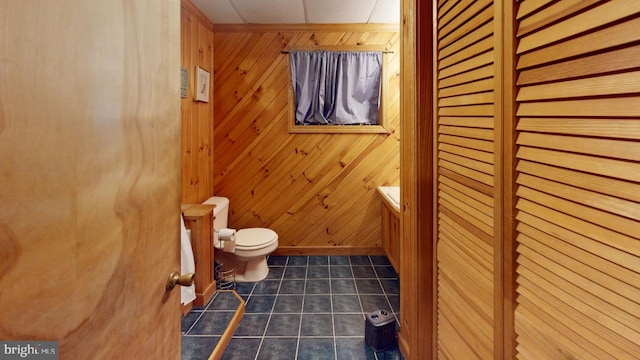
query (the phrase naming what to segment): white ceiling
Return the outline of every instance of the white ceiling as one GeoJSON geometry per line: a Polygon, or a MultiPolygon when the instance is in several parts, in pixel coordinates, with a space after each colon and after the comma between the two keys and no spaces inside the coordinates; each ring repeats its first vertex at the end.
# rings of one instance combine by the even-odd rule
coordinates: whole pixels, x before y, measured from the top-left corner
{"type": "Polygon", "coordinates": [[[350,24],[369,23],[387,23],[398,24],[400,17],[400,0],[191,0],[214,24],[298,24],[309,23],[313,24],[326,23],[346,23],[350,24]]]}

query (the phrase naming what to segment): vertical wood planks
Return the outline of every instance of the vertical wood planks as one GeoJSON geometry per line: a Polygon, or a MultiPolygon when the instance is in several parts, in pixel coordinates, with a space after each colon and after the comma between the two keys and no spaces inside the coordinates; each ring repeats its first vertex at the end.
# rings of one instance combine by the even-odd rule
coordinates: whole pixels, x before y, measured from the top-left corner
{"type": "Polygon", "coordinates": [[[213,34],[211,29],[212,25],[189,1],[183,1],[181,9],[181,66],[188,70],[189,88],[187,98],[181,98],[182,143],[181,147],[182,161],[182,203],[201,203],[213,194],[213,108],[214,104],[213,77],[213,34]],[[210,73],[210,81],[209,102],[195,102],[195,73],[197,65],[210,73]]]}

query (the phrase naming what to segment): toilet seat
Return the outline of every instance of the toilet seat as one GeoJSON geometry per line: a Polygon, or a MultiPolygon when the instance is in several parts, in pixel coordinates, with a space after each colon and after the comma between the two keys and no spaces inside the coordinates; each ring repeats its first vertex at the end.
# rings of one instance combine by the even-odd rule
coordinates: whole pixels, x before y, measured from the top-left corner
{"type": "Polygon", "coordinates": [[[241,229],[236,232],[236,249],[250,251],[262,249],[271,246],[275,240],[276,242],[278,238],[276,231],[266,228],[244,228],[246,229],[241,229]]]}

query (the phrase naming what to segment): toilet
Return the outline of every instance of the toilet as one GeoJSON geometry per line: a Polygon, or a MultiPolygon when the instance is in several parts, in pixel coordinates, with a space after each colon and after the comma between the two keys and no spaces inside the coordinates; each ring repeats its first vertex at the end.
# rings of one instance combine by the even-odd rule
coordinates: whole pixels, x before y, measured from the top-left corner
{"type": "Polygon", "coordinates": [[[278,236],[276,232],[267,228],[249,228],[237,230],[235,236],[235,249],[230,252],[225,252],[223,248],[224,244],[218,238],[218,231],[228,227],[229,199],[225,197],[216,197],[215,196],[206,200],[203,204],[215,205],[214,212],[215,217],[213,222],[214,234],[215,260],[221,264],[223,264],[225,269],[230,269],[235,268],[235,282],[254,282],[263,280],[269,273],[266,257],[278,248],[278,236]]]}

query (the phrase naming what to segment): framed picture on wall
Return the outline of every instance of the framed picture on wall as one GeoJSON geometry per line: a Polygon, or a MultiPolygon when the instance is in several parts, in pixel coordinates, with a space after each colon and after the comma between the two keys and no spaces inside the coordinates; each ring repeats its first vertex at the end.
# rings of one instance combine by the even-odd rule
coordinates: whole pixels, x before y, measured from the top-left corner
{"type": "Polygon", "coordinates": [[[210,76],[209,72],[202,68],[196,65],[195,77],[196,75],[195,84],[196,87],[195,92],[195,101],[209,102],[209,92],[210,76]]]}

